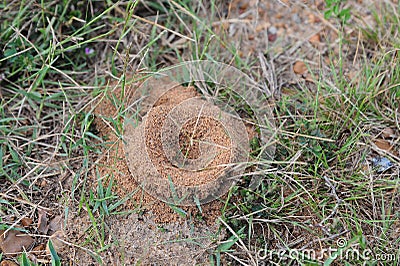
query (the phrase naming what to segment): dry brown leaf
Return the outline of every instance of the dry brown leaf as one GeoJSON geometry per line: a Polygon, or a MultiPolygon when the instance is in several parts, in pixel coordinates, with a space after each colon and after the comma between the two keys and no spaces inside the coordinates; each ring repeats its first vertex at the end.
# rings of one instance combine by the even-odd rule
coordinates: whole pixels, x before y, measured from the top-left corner
{"type": "Polygon", "coordinates": [[[59,231],[63,229],[62,226],[62,217],[61,215],[57,215],[49,222],[48,226],[49,234],[53,234],[54,232],[59,231]]]}
{"type": "MultiPolygon", "coordinates": [[[[313,82],[313,83],[317,80],[318,82],[319,78],[319,74],[318,76],[317,74],[313,75],[309,73],[307,73],[304,78],[305,78],[305,80],[309,82],[313,82]]],[[[321,97],[322,100],[324,100],[324,97],[321,97]]]]}
{"type": "Polygon", "coordinates": [[[384,150],[396,156],[398,155],[397,151],[393,150],[393,146],[386,140],[382,139],[376,139],[374,142],[374,143],[379,149],[384,150]]]}
{"type": "MultiPolygon", "coordinates": [[[[50,239],[52,243],[54,248],[57,253],[61,252],[66,246],[66,245],[63,241],[65,237],[63,232],[61,231],[56,231],[55,233],[51,235],[49,241],[50,239]]],[[[46,247],[46,251],[49,255],[50,254],[49,243],[48,241],[46,247]]]]}
{"type": "Polygon", "coordinates": [[[378,148],[386,151],[390,151],[392,148],[392,147],[389,142],[383,139],[376,139],[374,142],[375,144],[378,148]]]}
{"type": "Polygon", "coordinates": [[[36,252],[45,250],[46,249],[46,245],[44,244],[39,244],[41,245],[35,246],[32,250],[32,251],[36,251],[36,252]]]}
{"type": "Polygon", "coordinates": [[[40,233],[47,234],[48,230],[48,220],[46,211],[42,210],[43,209],[38,209],[38,230],[40,233]]]}
{"type": "Polygon", "coordinates": [[[388,127],[384,129],[383,128],[382,135],[386,138],[396,137],[395,135],[395,131],[391,128],[388,127]]]}
{"type": "Polygon", "coordinates": [[[297,74],[301,75],[305,73],[307,71],[307,67],[304,62],[300,61],[298,61],[294,64],[293,69],[293,71],[297,74]]]}
{"type": "Polygon", "coordinates": [[[22,232],[15,230],[10,230],[5,234],[5,230],[0,230],[0,249],[1,249],[3,253],[11,255],[16,255],[15,254],[27,249],[33,244],[34,240],[33,238],[28,235],[27,235],[22,232]]]}
{"type": "Polygon", "coordinates": [[[25,227],[26,227],[30,226],[33,222],[34,221],[30,218],[26,217],[21,219],[21,224],[25,227]]]}
{"type": "Polygon", "coordinates": [[[46,180],[42,180],[39,184],[40,187],[46,187],[47,185],[47,181],[46,180]]]}
{"type": "Polygon", "coordinates": [[[318,33],[314,35],[309,39],[309,42],[313,44],[317,44],[320,43],[320,36],[318,33]]]}
{"type": "Polygon", "coordinates": [[[18,266],[18,264],[12,261],[8,260],[5,260],[1,262],[0,265],[1,266],[18,266]]]}

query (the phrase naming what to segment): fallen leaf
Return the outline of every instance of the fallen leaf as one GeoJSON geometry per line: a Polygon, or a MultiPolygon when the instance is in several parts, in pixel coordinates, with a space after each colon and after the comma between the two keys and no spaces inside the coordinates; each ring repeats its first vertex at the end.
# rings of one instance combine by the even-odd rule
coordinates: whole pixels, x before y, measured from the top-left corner
{"type": "Polygon", "coordinates": [[[48,227],[49,233],[52,234],[57,231],[59,231],[63,229],[62,226],[62,217],[61,215],[57,215],[49,222],[48,227]]]}
{"type": "Polygon", "coordinates": [[[374,142],[375,145],[380,149],[388,152],[396,156],[398,155],[398,153],[397,151],[392,148],[394,148],[387,140],[381,139],[376,139],[374,142]]]}
{"type": "Polygon", "coordinates": [[[1,262],[0,265],[1,266],[17,266],[19,265],[14,262],[9,260],[5,260],[1,262]]]}
{"type": "Polygon", "coordinates": [[[46,249],[46,245],[45,244],[41,244],[37,246],[36,246],[31,250],[34,251],[38,251],[36,252],[41,251],[42,251],[46,249]]]}
{"type": "Polygon", "coordinates": [[[386,127],[388,128],[383,129],[382,134],[385,138],[388,138],[395,137],[395,132],[392,128],[386,127]]]}
{"type": "MultiPolygon", "coordinates": [[[[314,84],[314,82],[319,80],[319,75],[315,74],[315,75],[310,74],[312,73],[306,73],[305,77],[304,77],[306,81],[311,82],[313,82],[314,84]]],[[[325,98],[326,97],[321,97],[321,100],[324,100],[325,98]]]]}
{"type": "Polygon", "coordinates": [[[318,33],[314,35],[309,39],[309,42],[313,44],[317,44],[320,43],[320,36],[318,33]]]}
{"type": "Polygon", "coordinates": [[[28,227],[29,226],[33,223],[33,220],[31,218],[25,217],[21,219],[21,223],[24,227],[28,227]]]}
{"type": "MultiPolygon", "coordinates": [[[[65,237],[63,232],[61,231],[56,231],[55,233],[51,235],[49,241],[50,239],[52,243],[55,250],[58,254],[66,247],[66,245],[63,241],[65,237]]],[[[46,251],[49,255],[50,254],[49,243],[48,241],[46,247],[46,251]]]]}
{"type": "Polygon", "coordinates": [[[40,233],[47,234],[48,230],[48,220],[46,211],[42,210],[43,209],[38,209],[38,230],[40,233]]]}
{"type": "Polygon", "coordinates": [[[39,185],[41,187],[46,187],[47,183],[47,181],[46,180],[42,180],[39,185]]]}
{"type": "Polygon", "coordinates": [[[39,260],[46,259],[47,255],[46,248],[46,243],[43,243],[36,246],[31,250],[30,254],[37,260],[39,260]]]}
{"type": "Polygon", "coordinates": [[[388,141],[387,141],[383,139],[376,139],[374,142],[376,146],[380,149],[387,151],[389,151],[393,148],[388,141]]]}
{"type": "Polygon", "coordinates": [[[28,235],[27,235],[22,232],[15,230],[10,230],[5,234],[5,230],[0,230],[0,248],[4,254],[15,255],[17,255],[14,253],[18,253],[28,249],[33,243],[34,239],[28,235]]]}
{"type": "Polygon", "coordinates": [[[304,62],[300,61],[298,61],[294,64],[293,69],[293,71],[297,74],[301,75],[305,73],[307,71],[307,67],[304,62]]]}

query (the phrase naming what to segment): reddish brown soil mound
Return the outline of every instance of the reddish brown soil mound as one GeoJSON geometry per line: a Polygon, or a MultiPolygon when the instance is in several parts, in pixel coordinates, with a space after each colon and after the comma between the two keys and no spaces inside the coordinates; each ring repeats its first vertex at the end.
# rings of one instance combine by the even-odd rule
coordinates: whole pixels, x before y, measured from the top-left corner
{"type": "Polygon", "coordinates": [[[185,87],[162,80],[153,83],[147,96],[138,106],[138,110],[143,110],[142,105],[150,108],[139,123],[135,106],[128,114],[124,126],[124,137],[125,151],[128,161],[128,167],[138,183],[150,194],[157,198],[175,205],[195,205],[199,202],[206,203],[216,199],[224,194],[234,182],[234,177],[239,176],[244,167],[238,167],[237,162],[243,162],[247,160],[248,144],[248,137],[243,122],[204,99],[196,91],[194,87],[185,87]],[[161,94],[157,90],[164,91],[158,99],[154,97],[161,94]],[[147,98],[151,99],[148,103],[147,98]]]}
{"type": "MultiPolygon", "coordinates": [[[[155,221],[161,223],[181,220],[181,217],[165,203],[154,198],[143,190],[132,175],[126,162],[122,140],[115,134],[115,131],[108,121],[108,118],[115,118],[118,112],[117,108],[112,100],[112,94],[118,97],[122,92],[117,86],[114,90],[109,92],[109,97],[105,97],[99,102],[94,111],[96,115],[95,124],[101,135],[108,140],[109,145],[103,156],[99,162],[101,176],[109,175],[113,176],[116,184],[115,189],[117,194],[121,197],[129,196],[129,200],[124,204],[124,209],[131,210],[140,208],[145,212],[150,211],[154,216],[155,221]]],[[[173,90],[159,99],[158,104],[148,116],[153,116],[152,121],[152,126],[148,128],[150,136],[156,136],[159,131],[160,127],[156,121],[163,115],[163,109],[167,109],[176,104],[188,98],[195,96],[198,93],[192,88],[179,88],[179,90],[173,90]]],[[[194,139],[208,136],[213,130],[213,136],[218,135],[214,138],[222,146],[228,146],[229,139],[224,134],[222,128],[218,127],[215,121],[207,119],[201,119],[197,126],[201,126],[204,130],[198,131],[194,139]]],[[[154,142],[153,144],[148,143],[151,148],[150,156],[157,167],[166,175],[175,169],[166,167],[165,162],[167,160],[161,151],[162,148],[161,143],[154,142]]],[[[202,206],[202,217],[211,225],[220,214],[223,203],[219,201],[214,201],[202,206]]],[[[179,178],[174,181],[184,185],[189,184],[201,184],[201,182],[206,182],[216,176],[211,174],[204,175],[200,174],[192,179],[179,178]]],[[[135,89],[134,85],[126,88],[123,97],[126,101],[124,106],[128,106],[135,99],[134,95],[135,89]]],[[[189,121],[180,133],[180,142],[183,146],[187,145],[184,139],[193,127],[193,121],[189,121]]],[[[223,152],[217,156],[215,164],[229,163],[229,149],[228,152],[223,152]]],[[[189,216],[197,215],[199,211],[197,207],[183,207],[189,216]]],[[[195,144],[190,152],[190,156],[195,157],[199,155],[195,152],[196,146],[195,144]]],[[[134,154],[136,150],[132,148],[134,154]]],[[[218,171],[218,169],[213,169],[213,171],[218,171]]],[[[151,138],[147,141],[152,142],[151,138]]]]}

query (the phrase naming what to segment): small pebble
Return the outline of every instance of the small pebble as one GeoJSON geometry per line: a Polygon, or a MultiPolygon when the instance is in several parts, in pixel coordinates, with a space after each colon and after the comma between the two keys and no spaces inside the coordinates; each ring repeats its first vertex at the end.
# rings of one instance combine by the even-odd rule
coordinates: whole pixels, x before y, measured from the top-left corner
{"type": "Polygon", "coordinates": [[[372,160],[373,166],[377,168],[377,172],[380,173],[381,173],[389,169],[393,166],[393,163],[388,159],[384,157],[374,157],[376,158],[372,158],[372,160]]]}
{"type": "Polygon", "coordinates": [[[277,33],[278,31],[276,27],[272,26],[270,27],[269,27],[267,31],[268,37],[268,41],[273,42],[277,39],[277,33]]]}

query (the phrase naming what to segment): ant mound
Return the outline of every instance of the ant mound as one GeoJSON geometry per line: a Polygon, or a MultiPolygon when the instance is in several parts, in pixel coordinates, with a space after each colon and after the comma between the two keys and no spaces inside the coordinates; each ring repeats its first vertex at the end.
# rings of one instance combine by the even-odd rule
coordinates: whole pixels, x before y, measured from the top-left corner
{"type": "Polygon", "coordinates": [[[136,112],[127,115],[124,125],[124,148],[129,168],[137,183],[141,185],[150,195],[167,203],[175,205],[187,206],[207,203],[223,195],[230,187],[243,170],[249,150],[249,144],[247,130],[244,124],[241,120],[230,113],[225,112],[211,102],[201,97],[194,87],[185,87],[165,81],[153,84],[145,100],[141,102],[140,109],[143,116],[140,123],[136,112]]]}
{"type": "MultiPolygon", "coordinates": [[[[151,194],[139,180],[151,180],[150,171],[155,167],[162,170],[163,178],[168,181],[168,176],[179,164],[171,158],[171,153],[161,156],[164,147],[160,141],[154,143],[154,135],[160,127],[156,122],[161,119],[161,114],[157,115],[160,110],[200,95],[193,87],[178,87],[165,94],[166,82],[162,81],[152,85],[152,91],[141,105],[136,120],[131,116],[124,120],[131,119],[129,123],[120,118],[121,106],[133,106],[141,96],[138,88],[140,84],[132,84],[127,86],[122,91],[119,84],[113,83],[107,87],[111,88],[96,103],[93,107],[95,116],[94,125],[99,136],[105,140],[104,148],[96,166],[97,170],[92,172],[94,181],[101,177],[106,185],[109,179],[113,180],[113,190],[121,200],[120,212],[135,210],[139,214],[147,216],[156,223],[169,223],[177,221],[183,221],[189,217],[201,216],[208,225],[213,225],[221,213],[224,203],[216,200],[201,205],[201,214],[198,206],[181,206],[182,213],[171,207],[162,195],[158,199],[159,194],[151,194]],[[126,124],[123,141],[119,135],[117,125],[122,123],[126,124]],[[148,158],[143,165],[154,162],[148,169],[139,164],[142,160],[141,155],[148,158]],[[149,113],[151,106],[145,106],[153,99],[158,99],[156,106],[149,113]],[[148,147],[143,149],[142,136],[148,136],[147,143],[148,147]],[[146,135],[138,129],[146,126],[148,130],[146,135]],[[172,160],[172,164],[167,165],[165,157],[172,160]],[[150,119],[146,123],[146,115],[156,119],[150,119]],[[141,172],[136,169],[134,165],[141,167],[141,172]],[[152,129],[150,121],[155,124],[152,129]],[[140,173],[148,179],[140,177],[140,173]],[[181,217],[184,212],[186,217],[181,217]]],[[[207,145],[194,141],[196,139],[208,139],[214,131],[219,131],[220,139],[214,138],[213,152],[224,151],[214,157],[214,166],[224,162],[229,162],[232,157],[231,149],[225,150],[231,144],[219,124],[213,118],[202,118],[197,121],[190,120],[183,126],[178,134],[178,143],[189,160],[196,158],[200,152],[207,152],[207,145]],[[204,131],[198,131],[192,136],[194,125],[204,131]],[[193,145],[187,140],[189,135],[193,145]],[[217,149],[215,143],[222,144],[217,149]]],[[[201,178],[174,175],[170,178],[175,186],[192,184],[201,185],[218,178],[212,172],[216,173],[224,170],[216,168],[208,171],[208,175],[198,173],[201,178]]],[[[245,127],[250,132],[254,132],[251,128],[245,127]]],[[[158,176],[157,181],[164,181],[158,176]]],[[[187,172],[196,172],[189,169],[187,172]]],[[[180,169],[179,173],[186,172],[180,169]]],[[[132,111],[136,108],[130,108],[132,111]]]]}

